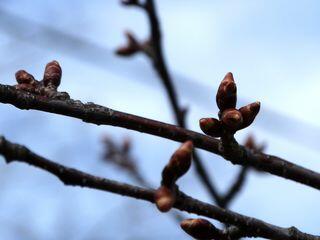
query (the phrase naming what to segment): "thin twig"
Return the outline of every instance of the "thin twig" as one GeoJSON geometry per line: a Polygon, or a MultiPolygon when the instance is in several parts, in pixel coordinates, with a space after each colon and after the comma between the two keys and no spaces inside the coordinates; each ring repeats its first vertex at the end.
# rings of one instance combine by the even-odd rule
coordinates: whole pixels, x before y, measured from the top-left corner
{"type": "Polygon", "coordinates": [[[249,167],[245,166],[243,167],[241,167],[238,174],[235,179],[228,191],[221,199],[221,205],[218,205],[223,208],[228,208],[232,200],[233,200],[237,193],[239,193],[241,189],[244,185],[245,181],[247,177],[247,172],[248,174],[249,167]]]}
{"type": "Polygon", "coordinates": [[[41,97],[21,90],[16,90],[14,87],[0,84],[0,102],[11,104],[21,109],[31,109],[63,115],[80,119],[86,122],[101,125],[110,125],[129,129],[157,136],[179,142],[184,142],[191,139],[195,147],[217,154],[234,164],[248,166],[288,179],[298,182],[316,189],[320,189],[320,174],[300,166],[278,157],[250,150],[238,144],[234,150],[230,153],[226,155],[224,151],[221,151],[221,141],[211,137],[189,130],[184,129],[171,124],[161,122],[118,111],[92,103],[85,104],[71,99],[67,100],[60,100],[41,97]]]}
{"type": "MultiPolygon", "coordinates": [[[[130,139],[126,138],[121,146],[117,144],[109,136],[104,136],[103,141],[105,145],[105,151],[103,159],[106,163],[111,163],[115,165],[129,173],[129,174],[137,183],[146,188],[153,188],[151,183],[145,177],[142,173],[137,163],[136,159],[134,159],[130,153],[131,148],[131,144],[130,139]]],[[[183,219],[183,215],[175,211],[171,214],[179,224],[183,219]]]]}
{"type": "MultiPolygon", "coordinates": [[[[160,24],[155,5],[153,0],[146,0],[145,4],[138,2],[140,1],[128,4],[130,5],[138,7],[144,10],[149,20],[150,32],[150,40],[140,45],[140,51],[150,58],[154,68],[160,79],[168,96],[170,104],[172,108],[177,125],[183,128],[187,128],[186,123],[186,108],[181,107],[176,89],[167,65],[163,54],[162,37],[161,29],[160,28],[160,24]]],[[[213,182],[205,168],[199,155],[195,150],[194,153],[194,163],[196,171],[200,179],[206,188],[213,200],[219,205],[221,198],[213,182]]],[[[137,42],[135,45],[139,45],[137,42]]]]}
{"type": "MultiPolygon", "coordinates": [[[[8,141],[3,137],[0,137],[0,152],[4,157],[7,163],[14,161],[24,162],[44,170],[56,176],[66,185],[85,187],[96,189],[134,198],[154,203],[154,195],[155,191],[152,189],[147,189],[130,185],[91,175],[83,172],[76,169],[67,167],[57,163],[53,162],[34,153],[24,146],[12,143],[8,141]]],[[[273,225],[260,220],[243,215],[208,204],[192,198],[180,192],[174,207],[180,210],[214,219],[227,224],[231,224],[240,227],[245,232],[247,237],[262,237],[270,239],[285,240],[320,240],[320,237],[304,233],[293,227],[289,228],[284,228],[273,225]]]]}

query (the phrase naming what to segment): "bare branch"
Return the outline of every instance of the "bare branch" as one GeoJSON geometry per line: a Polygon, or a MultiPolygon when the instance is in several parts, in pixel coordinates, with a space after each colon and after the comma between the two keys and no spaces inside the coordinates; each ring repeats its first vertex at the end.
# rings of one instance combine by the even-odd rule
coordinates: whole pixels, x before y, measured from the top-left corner
{"type": "Polygon", "coordinates": [[[209,136],[205,135],[173,125],[121,112],[92,103],[85,104],[71,99],[67,100],[61,100],[41,97],[24,91],[18,90],[11,86],[0,84],[0,102],[11,104],[21,109],[31,109],[63,115],[80,119],[86,122],[101,125],[110,125],[129,129],[173,140],[173,141],[182,142],[189,140],[193,142],[195,147],[217,154],[234,164],[253,167],[260,170],[307,185],[316,189],[320,189],[320,174],[311,170],[302,167],[278,157],[258,152],[256,152],[239,145],[227,156],[220,150],[221,141],[209,136]]]}
{"type": "MultiPolygon", "coordinates": [[[[154,68],[160,79],[165,89],[176,120],[177,125],[183,128],[187,128],[186,123],[186,109],[180,106],[178,95],[174,83],[163,55],[162,36],[159,19],[157,15],[155,4],[153,0],[146,0],[144,4],[139,1],[121,1],[125,5],[139,7],[145,11],[149,21],[150,31],[150,39],[141,43],[138,42],[132,34],[126,33],[128,45],[117,49],[117,54],[124,56],[129,56],[140,51],[150,58],[154,68]]],[[[213,182],[205,168],[199,155],[195,150],[194,153],[194,163],[197,174],[214,201],[219,204],[221,200],[220,196],[213,182]]]]}
{"type": "MultiPolygon", "coordinates": [[[[114,193],[154,203],[154,198],[155,190],[151,189],[147,189],[130,185],[91,175],[73,168],[70,168],[46,159],[34,153],[24,146],[9,142],[4,137],[0,137],[0,152],[5,158],[7,163],[14,161],[24,162],[44,170],[56,176],[66,185],[86,187],[114,193]]],[[[180,192],[175,203],[174,208],[199,215],[214,219],[224,223],[234,225],[242,229],[248,237],[261,237],[278,240],[320,240],[320,237],[304,233],[293,227],[289,228],[284,228],[273,225],[260,220],[243,215],[208,204],[192,198],[180,192]]]]}

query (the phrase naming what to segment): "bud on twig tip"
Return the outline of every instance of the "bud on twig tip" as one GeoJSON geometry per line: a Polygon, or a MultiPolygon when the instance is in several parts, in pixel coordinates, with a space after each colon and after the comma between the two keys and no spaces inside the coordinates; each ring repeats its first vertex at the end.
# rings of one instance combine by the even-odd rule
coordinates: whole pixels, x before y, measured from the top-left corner
{"type": "Polygon", "coordinates": [[[218,229],[212,224],[208,221],[204,219],[187,219],[183,221],[182,221],[180,225],[183,230],[188,234],[193,237],[197,239],[209,240],[210,239],[220,239],[219,236],[221,235],[218,229]]]}
{"type": "Polygon", "coordinates": [[[260,110],[260,102],[254,102],[239,109],[243,117],[243,123],[241,127],[241,128],[245,128],[252,124],[252,123],[259,112],[260,110]]]}
{"type": "Polygon", "coordinates": [[[60,84],[62,75],[62,70],[58,62],[59,61],[53,60],[46,65],[43,80],[43,82],[45,86],[51,85],[57,88],[60,84]]]}
{"type": "Polygon", "coordinates": [[[223,111],[229,108],[235,108],[237,99],[237,90],[232,73],[228,72],[230,73],[227,73],[223,80],[221,82],[218,89],[216,97],[216,101],[220,111],[223,111]]]}

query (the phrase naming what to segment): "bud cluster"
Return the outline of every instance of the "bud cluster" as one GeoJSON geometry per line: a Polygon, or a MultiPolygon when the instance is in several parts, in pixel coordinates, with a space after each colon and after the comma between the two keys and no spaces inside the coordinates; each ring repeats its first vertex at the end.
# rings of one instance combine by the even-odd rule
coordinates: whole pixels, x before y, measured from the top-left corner
{"type": "Polygon", "coordinates": [[[161,186],[156,190],[155,197],[155,202],[158,209],[162,212],[166,212],[170,210],[173,206],[176,200],[177,190],[176,181],[186,173],[189,169],[191,165],[193,145],[192,141],[187,141],[180,146],[178,150],[173,154],[169,162],[165,167],[162,172],[162,177],[161,186]]]}
{"type": "Polygon", "coordinates": [[[220,85],[217,92],[216,99],[217,105],[219,109],[219,120],[215,118],[204,118],[200,119],[200,127],[203,132],[208,135],[215,137],[221,137],[225,131],[233,134],[237,131],[241,129],[245,128],[252,124],[254,120],[260,109],[260,102],[255,102],[245,106],[238,109],[236,108],[237,98],[237,89],[232,73],[227,73],[220,85]]]}
{"type": "Polygon", "coordinates": [[[57,91],[59,85],[60,85],[62,74],[62,69],[57,61],[51,61],[46,65],[44,73],[43,80],[39,81],[34,78],[31,74],[24,70],[20,70],[16,72],[15,76],[18,84],[14,86],[17,89],[26,91],[35,94],[48,97],[63,96],[68,94],[64,94],[60,93],[60,96],[57,91]]]}

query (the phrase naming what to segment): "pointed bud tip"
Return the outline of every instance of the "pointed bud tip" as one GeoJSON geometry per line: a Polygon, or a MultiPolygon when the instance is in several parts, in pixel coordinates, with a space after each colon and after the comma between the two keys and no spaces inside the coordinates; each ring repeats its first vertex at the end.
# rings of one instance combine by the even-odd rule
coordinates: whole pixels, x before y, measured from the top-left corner
{"type": "Polygon", "coordinates": [[[60,65],[58,61],[56,60],[52,60],[50,63],[57,65],[60,65]]]}
{"type": "Polygon", "coordinates": [[[261,105],[259,101],[255,102],[251,104],[250,103],[250,107],[251,111],[256,112],[256,113],[259,112],[260,108],[261,105]]]}
{"type": "Polygon", "coordinates": [[[179,149],[183,151],[185,151],[189,153],[191,153],[193,149],[193,142],[191,140],[187,140],[189,141],[184,142],[179,149]]]}
{"type": "Polygon", "coordinates": [[[183,220],[180,224],[181,228],[186,231],[187,230],[189,230],[193,223],[194,219],[187,219],[183,220]]]}
{"type": "Polygon", "coordinates": [[[187,219],[181,222],[180,225],[183,230],[191,236],[197,239],[221,239],[219,238],[215,238],[218,237],[218,228],[217,230],[213,224],[212,224],[207,220],[200,218],[198,219],[187,219]]]}
{"type": "Polygon", "coordinates": [[[234,81],[229,81],[225,86],[225,91],[229,96],[233,94],[236,94],[237,90],[237,89],[236,85],[234,81]]]}
{"type": "Polygon", "coordinates": [[[223,81],[228,80],[229,81],[233,81],[234,83],[234,78],[232,73],[230,72],[228,72],[225,76],[223,80],[223,81]]]}

